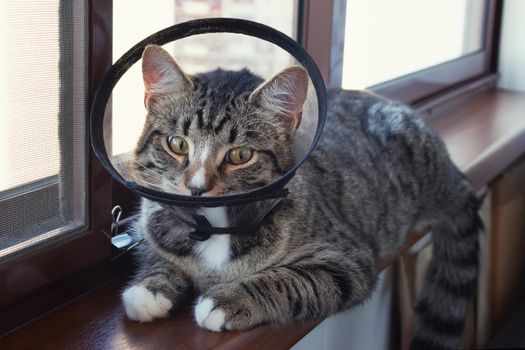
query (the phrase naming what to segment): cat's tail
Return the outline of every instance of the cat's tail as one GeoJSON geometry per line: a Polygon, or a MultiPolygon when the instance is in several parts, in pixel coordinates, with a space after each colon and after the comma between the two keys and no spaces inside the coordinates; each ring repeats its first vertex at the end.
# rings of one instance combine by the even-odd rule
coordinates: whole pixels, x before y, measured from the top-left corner
{"type": "Polygon", "coordinates": [[[464,329],[465,316],[477,289],[477,285],[479,265],[479,234],[483,227],[478,211],[481,202],[469,188],[463,188],[464,199],[460,200],[456,197],[453,201],[449,201],[444,217],[439,218],[439,223],[432,226],[433,249],[432,258],[420,298],[415,309],[415,321],[414,336],[411,346],[411,350],[454,349],[459,349],[464,329]]]}

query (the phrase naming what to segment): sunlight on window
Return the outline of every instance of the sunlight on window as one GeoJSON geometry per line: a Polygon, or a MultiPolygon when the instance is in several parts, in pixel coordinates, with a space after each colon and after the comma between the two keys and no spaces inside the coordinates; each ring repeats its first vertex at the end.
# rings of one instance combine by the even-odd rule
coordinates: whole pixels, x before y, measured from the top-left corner
{"type": "Polygon", "coordinates": [[[85,225],[87,214],[87,178],[86,101],[87,6],[85,0],[58,1],[49,0],[45,1],[0,1],[0,119],[0,263],[27,249],[33,249],[39,243],[67,235],[85,225]]]}
{"type": "Polygon", "coordinates": [[[58,142],[58,116],[59,72],[58,61],[59,57],[58,20],[57,1],[23,3],[19,2],[3,1],[0,5],[0,46],[2,50],[0,58],[0,162],[2,169],[0,173],[0,191],[13,188],[36,180],[58,174],[60,157],[58,142]]]}
{"type": "Polygon", "coordinates": [[[348,89],[358,89],[367,87],[427,68],[480,50],[482,46],[484,15],[484,1],[476,0],[399,0],[395,1],[385,0],[348,0],[347,5],[342,87],[348,89]]]}

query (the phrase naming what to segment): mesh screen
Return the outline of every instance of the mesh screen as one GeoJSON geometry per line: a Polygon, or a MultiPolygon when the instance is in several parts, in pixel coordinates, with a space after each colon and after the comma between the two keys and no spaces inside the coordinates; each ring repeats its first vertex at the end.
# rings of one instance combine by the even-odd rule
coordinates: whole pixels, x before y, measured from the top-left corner
{"type": "Polygon", "coordinates": [[[4,1],[0,3],[0,44],[2,48],[0,55],[0,165],[2,169],[0,173],[0,262],[38,243],[62,236],[84,225],[86,221],[86,161],[87,157],[85,100],[86,78],[86,6],[84,1],[35,0],[31,1],[4,1]]]}

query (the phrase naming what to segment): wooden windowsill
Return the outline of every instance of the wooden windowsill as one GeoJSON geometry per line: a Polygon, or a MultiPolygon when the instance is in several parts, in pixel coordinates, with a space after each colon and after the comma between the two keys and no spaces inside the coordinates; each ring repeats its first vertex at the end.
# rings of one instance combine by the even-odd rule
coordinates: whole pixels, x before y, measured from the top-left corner
{"type": "Polygon", "coordinates": [[[459,106],[452,106],[453,110],[439,113],[429,121],[430,125],[440,134],[446,143],[453,160],[466,175],[476,189],[482,188],[525,152],[525,93],[512,92],[499,90],[490,90],[481,92],[471,97],[467,103],[459,106]]]}
{"type": "MultiPolygon", "coordinates": [[[[48,315],[0,339],[0,349],[57,348],[129,348],[152,349],[174,348],[189,349],[285,349],[290,347],[312,330],[319,322],[304,322],[272,327],[264,327],[247,332],[212,333],[198,328],[192,319],[191,302],[179,309],[173,317],[148,324],[141,324],[128,321],[125,317],[119,294],[125,283],[124,279],[119,279],[83,296],[48,315]]],[[[443,138],[455,162],[479,190],[525,152],[525,94],[493,90],[478,93],[466,103],[428,121],[443,138]]],[[[395,256],[381,262],[382,269],[388,266],[409,247],[422,237],[422,233],[413,233],[395,256]]]]}

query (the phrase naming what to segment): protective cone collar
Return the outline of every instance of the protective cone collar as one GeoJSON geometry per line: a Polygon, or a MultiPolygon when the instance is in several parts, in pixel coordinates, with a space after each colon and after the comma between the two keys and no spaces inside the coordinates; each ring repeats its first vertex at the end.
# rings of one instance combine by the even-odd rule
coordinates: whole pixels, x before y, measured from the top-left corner
{"type": "Polygon", "coordinates": [[[103,166],[118,182],[140,195],[151,200],[164,204],[182,207],[207,207],[230,206],[271,199],[285,197],[287,193],[285,186],[314,148],[321,134],[326,118],[327,101],[325,85],[318,68],[313,60],[303,47],[286,35],[266,25],[246,20],[226,18],[210,18],[190,21],[171,26],[148,37],[137,44],[122,56],[106,73],[95,95],[90,114],[90,131],[93,150],[103,166]],[[314,137],[302,160],[296,163],[294,167],[275,181],[262,187],[237,194],[218,196],[188,196],[154,190],[140,185],[133,181],[126,180],[113,166],[106,151],[103,134],[104,114],[113,89],[119,80],[130,67],[140,59],[146,46],[150,44],[163,45],[186,37],[208,33],[227,33],[242,34],[258,38],[274,44],[286,51],[298,61],[307,71],[315,89],[317,99],[318,113],[317,125],[314,137]]]}

